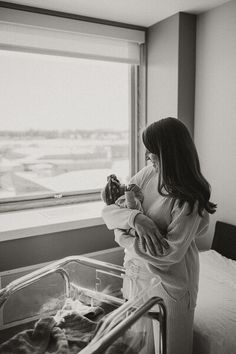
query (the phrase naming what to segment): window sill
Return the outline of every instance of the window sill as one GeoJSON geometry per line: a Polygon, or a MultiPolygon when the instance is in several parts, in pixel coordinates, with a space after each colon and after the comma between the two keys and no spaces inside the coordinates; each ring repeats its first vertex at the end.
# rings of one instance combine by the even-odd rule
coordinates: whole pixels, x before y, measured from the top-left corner
{"type": "Polygon", "coordinates": [[[35,209],[31,210],[25,210],[12,212],[8,212],[0,214],[0,242],[22,238],[29,237],[75,229],[89,227],[104,224],[103,219],[101,217],[101,211],[104,205],[104,203],[100,201],[90,202],[77,204],[35,209]]]}

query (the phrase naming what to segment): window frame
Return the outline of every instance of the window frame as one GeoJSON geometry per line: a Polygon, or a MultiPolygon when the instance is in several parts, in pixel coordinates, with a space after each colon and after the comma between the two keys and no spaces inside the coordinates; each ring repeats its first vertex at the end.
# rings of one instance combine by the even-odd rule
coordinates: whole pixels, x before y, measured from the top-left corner
{"type": "MultiPolygon", "coordinates": [[[[140,133],[146,123],[146,48],[145,44],[140,44],[140,65],[130,64],[129,77],[129,104],[130,102],[129,110],[130,120],[129,133],[130,149],[129,147],[130,175],[131,176],[136,173],[140,167],[143,167],[141,148],[140,150],[141,135],[140,133]]],[[[77,203],[97,201],[100,200],[100,189],[95,189],[93,190],[89,190],[68,192],[40,194],[19,197],[3,198],[0,199],[0,213],[14,211],[29,209],[40,208],[52,206],[76,204],[77,203]]],[[[88,21],[85,17],[74,15],[71,18],[70,14],[59,13],[54,11],[34,8],[21,5],[17,5],[12,8],[27,11],[52,15],[66,18],[81,19],[88,21]]],[[[98,21],[96,19],[95,23],[99,22],[106,25],[106,24],[128,28],[146,30],[146,29],[135,26],[117,23],[109,21],[98,21]]],[[[93,22],[93,19],[89,18],[89,22],[93,22]]]]}

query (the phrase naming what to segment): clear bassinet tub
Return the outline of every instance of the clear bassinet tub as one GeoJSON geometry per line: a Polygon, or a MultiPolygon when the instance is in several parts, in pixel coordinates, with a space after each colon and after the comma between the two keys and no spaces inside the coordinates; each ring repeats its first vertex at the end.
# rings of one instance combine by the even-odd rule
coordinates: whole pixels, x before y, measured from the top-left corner
{"type": "MultiPolygon", "coordinates": [[[[15,349],[11,353],[17,353],[17,343],[26,342],[25,353],[27,353],[29,342],[31,346],[38,327],[42,338],[42,329],[40,325],[50,324],[52,332],[48,338],[53,337],[54,343],[48,343],[49,347],[40,351],[47,353],[61,353],[55,344],[55,340],[64,338],[64,353],[99,354],[152,354],[166,354],[166,310],[162,299],[158,297],[149,297],[147,288],[135,298],[127,301],[123,296],[122,288],[125,271],[123,267],[81,256],[72,256],[61,259],[13,281],[0,291],[0,340],[0,344],[0,354],[10,353],[9,349],[14,342],[15,349]],[[65,324],[69,324],[69,331],[65,324]]],[[[132,277],[128,279],[132,284],[132,277]]],[[[152,288],[156,285],[154,280],[152,288]]]]}

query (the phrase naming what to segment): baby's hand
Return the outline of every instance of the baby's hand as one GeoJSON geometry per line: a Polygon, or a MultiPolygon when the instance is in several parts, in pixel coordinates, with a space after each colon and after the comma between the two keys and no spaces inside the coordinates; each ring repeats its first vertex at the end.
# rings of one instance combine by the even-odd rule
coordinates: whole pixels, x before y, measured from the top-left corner
{"type": "Polygon", "coordinates": [[[144,198],[143,195],[143,194],[139,186],[135,184],[129,184],[128,186],[127,184],[126,190],[128,191],[132,191],[137,199],[138,199],[142,202],[144,198]]]}

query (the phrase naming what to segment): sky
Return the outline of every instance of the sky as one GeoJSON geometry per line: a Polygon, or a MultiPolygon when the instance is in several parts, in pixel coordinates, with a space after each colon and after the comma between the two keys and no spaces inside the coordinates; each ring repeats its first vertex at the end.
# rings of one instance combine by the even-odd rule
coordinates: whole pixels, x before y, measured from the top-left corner
{"type": "Polygon", "coordinates": [[[85,129],[92,130],[97,129],[128,130],[129,122],[129,93],[128,64],[117,63],[34,54],[0,51],[0,105],[1,109],[0,124],[0,130],[20,130],[37,129],[50,130],[85,129]]]}

